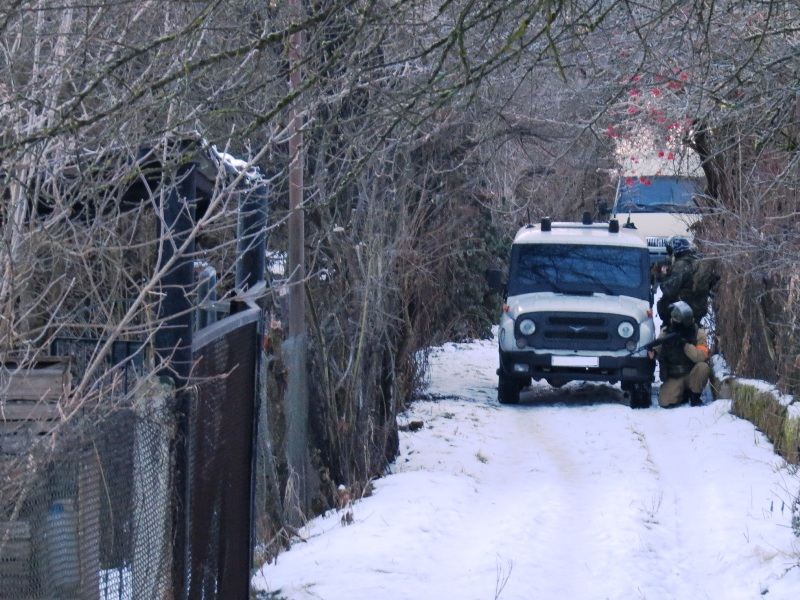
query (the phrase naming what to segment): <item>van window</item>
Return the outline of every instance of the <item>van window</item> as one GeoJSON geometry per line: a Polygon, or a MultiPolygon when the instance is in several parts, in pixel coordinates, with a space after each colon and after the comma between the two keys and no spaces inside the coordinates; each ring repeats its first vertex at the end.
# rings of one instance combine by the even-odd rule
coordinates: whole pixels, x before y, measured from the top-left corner
{"type": "Polygon", "coordinates": [[[645,178],[625,178],[620,181],[615,209],[615,213],[626,212],[698,212],[699,208],[694,197],[703,194],[704,180],[699,178],[653,176],[645,178]]]}
{"type": "Polygon", "coordinates": [[[631,296],[642,299],[649,299],[649,255],[646,248],[592,245],[550,244],[517,244],[512,249],[508,292],[509,296],[528,293],[545,292],[585,295],[596,293],[631,296]]]}

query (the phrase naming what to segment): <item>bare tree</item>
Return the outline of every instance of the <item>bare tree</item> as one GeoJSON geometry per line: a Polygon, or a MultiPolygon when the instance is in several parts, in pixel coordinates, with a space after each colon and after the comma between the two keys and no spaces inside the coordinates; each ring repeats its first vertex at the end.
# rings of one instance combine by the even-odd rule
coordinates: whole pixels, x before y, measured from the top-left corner
{"type": "MultiPolygon", "coordinates": [[[[151,375],[171,368],[171,357],[147,353],[159,333],[159,285],[176,260],[190,259],[217,269],[222,296],[234,290],[238,187],[248,169],[258,166],[272,185],[269,251],[280,257],[287,249],[286,221],[297,210],[304,212],[305,291],[308,303],[310,414],[313,474],[292,510],[303,513],[329,505],[339,484],[363,489],[396,453],[396,415],[420,384],[427,347],[439,341],[488,334],[498,300],[483,291],[482,270],[504,264],[505,246],[517,226],[543,215],[572,219],[610,193],[606,171],[620,168],[620,147],[648,148],[667,162],[695,153],[709,180],[709,204],[715,211],[697,237],[727,267],[723,288],[745,290],[740,297],[718,295],[720,342],[744,314],[727,307],[744,306],[758,343],[750,349],[727,349],[737,366],[756,367],[753,357],[767,349],[773,374],[793,378],[788,358],[796,354],[796,212],[797,126],[796,9],[781,2],[682,3],[650,6],[619,0],[583,2],[376,2],[329,0],[297,6],[245,1],[80,4],[68,0],[57,6],[42,1],[11,4],[1,17],[3,78],[0,82],[0,154],[3,158],[0,265],[1,352],[31,360],[47,352],[54,338],[68,336],[100,339],[75,387],[73,402],[85,405],[119,387],[121,367],[109,370],[105,360],[115,340],[141,341],[151,375]],[[170,239],[163,203],[180,183],[180,167],[193,157],[207,159],[212,142],[220,156],[241,156],[246,164],[237,177],[212,160],[203,175],[212,184],[185,237],[170,239]],[[291,114],[303,118],[304,192],[300,208],[288,205],[291,114]],[[290,86],[289,38],[303,33],[300,79],[290,86]]],[[[287,454],[279,351],[271,354],[275,464],[287,493],[286,473],[295,468],[287,454]]],[[[286,317],[280,280],[261,298],[277,322],[286,317]]],[[[129,402],[132,394],[117,394],[115,403],[129,402]]],[[[276,327],[269,334],[279,342],[283,331],[276,327]]]]}

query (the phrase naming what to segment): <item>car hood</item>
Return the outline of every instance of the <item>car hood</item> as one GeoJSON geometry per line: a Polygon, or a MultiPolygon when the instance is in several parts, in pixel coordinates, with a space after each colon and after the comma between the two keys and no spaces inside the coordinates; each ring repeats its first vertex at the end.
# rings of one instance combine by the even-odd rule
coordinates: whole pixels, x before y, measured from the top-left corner
{"type": "MultiPolygon", "coordinates": [[[[644,237],[662,237],[667,238],[676,235],[692,238],[693,234],[689,230],[690,225],[700,219],[701,215],[694,213],[670,213],[660,212],[658,213],[630,213],[630,221],[644,237]]],[[[616,217],[622,226],[628,222],[628,213],[619,213],[616,217]]]]}
{"type": "Polygon", "coordinates": [[[608,296],[604,294],[595,294],[591,296],[583,296],[544,292],[523,295],[507,298],[508,315],[514,319],[523,313],[536,312],[552,312],[603,313],[628,316],[640,323],[651,317],[648,313],[650,306],[646,301],[626,296],[608,296]]]}

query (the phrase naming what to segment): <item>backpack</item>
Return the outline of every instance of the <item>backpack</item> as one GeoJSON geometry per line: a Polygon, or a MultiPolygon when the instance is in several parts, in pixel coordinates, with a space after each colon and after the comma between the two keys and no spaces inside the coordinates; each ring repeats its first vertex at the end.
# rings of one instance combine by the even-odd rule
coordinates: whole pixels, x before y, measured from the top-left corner
{"type": "Polygon", "coordinates": [[[710,260],[701,260],[696,263],[693,280],[693,296],[707,297],[720,278],[710,260]]]}

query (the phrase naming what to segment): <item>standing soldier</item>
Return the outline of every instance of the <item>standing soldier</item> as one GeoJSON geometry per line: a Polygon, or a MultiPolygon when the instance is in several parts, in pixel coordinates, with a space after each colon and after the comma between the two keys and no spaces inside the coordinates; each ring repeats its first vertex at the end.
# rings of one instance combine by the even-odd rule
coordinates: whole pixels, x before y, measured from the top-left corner
{"type": "Polygon", "coordinates": [[[693,245],[684,237],[678,236],[670,239],[666,249],[672,256],[671,265],[661,263],[656,265],[655,279],[659,283],[662,293],[661,297],[657,304],[657,311],[662,323],[668,323],[670,316],[670,305],[679,301],[684,301],[690,306],[694,315],[695,322],[699,325],[708,312],[708,301],[711,287],[720,278],[709,271],[710,263],[704,262],[701,266],[693,245]]]}
{"type": "Polygon", "coordinates": [[[702,405],[701,395],[710,377],[711,369],[708,363],[709,355],[706,332],[696,324],[691,307],[684,300],[671,304],[668,325],[663,328],[658,337],[664,340],[663,344],[648,352],[648,356],[659,361],[661,384],[659,396],[659,405],[664,408],[673,408],[688,401],[693,407],[702,405]]]}

